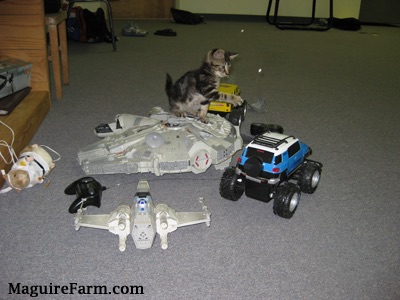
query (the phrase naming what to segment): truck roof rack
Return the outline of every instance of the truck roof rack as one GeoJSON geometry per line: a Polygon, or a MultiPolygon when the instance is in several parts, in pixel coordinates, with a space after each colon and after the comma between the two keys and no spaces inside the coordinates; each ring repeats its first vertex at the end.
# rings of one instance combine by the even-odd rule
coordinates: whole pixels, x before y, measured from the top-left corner
{"type": "Polygon", "coordinates": [[[281,144],[288,143],[287,139],[292,138],[294,138],[294,136],[288,136],[282,139],[279,139],[262,135],[260,135],[254,139],[253,143],[271,148],[273,148],[278,149],[278,148],[281,144]]]}

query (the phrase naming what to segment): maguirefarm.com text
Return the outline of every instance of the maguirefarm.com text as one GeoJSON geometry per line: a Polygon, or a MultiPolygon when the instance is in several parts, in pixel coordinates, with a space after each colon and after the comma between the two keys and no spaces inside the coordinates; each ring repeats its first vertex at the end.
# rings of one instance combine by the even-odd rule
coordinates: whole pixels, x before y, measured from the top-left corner
{"type": "Polygon", "coordinates": [[[139,285],[117,285],[110,287],[103,285],[81,285],[72,281],[71,283],[63,285],[58,285],[51,283],[47,285],[25,285],[21,283],[8,283],[8,294],[11,295],[15,294],[18,295],[28,295],[31,297],[37,297],[40,295],[135,295],[144,294],[144,290],[143,286],[139,285]]]}

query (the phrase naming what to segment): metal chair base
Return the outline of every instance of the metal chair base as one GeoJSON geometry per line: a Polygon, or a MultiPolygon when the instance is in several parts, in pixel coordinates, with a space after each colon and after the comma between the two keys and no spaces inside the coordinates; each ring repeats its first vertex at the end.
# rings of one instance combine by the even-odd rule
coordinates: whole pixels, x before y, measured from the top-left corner
{"type": "Polygon", "coordinates": [[[328,30],[332,27],[333,19],[333,0],[329,0],[329,17],[326,24],[321,24],[319,25],[315,24],[315,16],[316,0],[312,0],[312,10],[311,17],[305,22],[284,22],[279,19],[278,15],[280,0],[275,0],[274,16],[273,14],[271,21],[271,13],[272,3],[274,0],[269,0],[266,16],[266,19],[269,24],[273,25],[282,30],[288,29],[297,30],[303,30],[324,31],[328,30]]]}

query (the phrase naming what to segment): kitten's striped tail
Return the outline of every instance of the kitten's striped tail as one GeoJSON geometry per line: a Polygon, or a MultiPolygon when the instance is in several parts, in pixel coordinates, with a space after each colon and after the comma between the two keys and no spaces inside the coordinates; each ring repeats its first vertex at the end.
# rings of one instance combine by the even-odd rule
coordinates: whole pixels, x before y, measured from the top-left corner
{"type": "Polygon", "coordinates": [[[168,96],[169,97],[171,97],[173,84],[172,78],[167,72],[166,77],[166,84],[165,89],[168,96]]]}

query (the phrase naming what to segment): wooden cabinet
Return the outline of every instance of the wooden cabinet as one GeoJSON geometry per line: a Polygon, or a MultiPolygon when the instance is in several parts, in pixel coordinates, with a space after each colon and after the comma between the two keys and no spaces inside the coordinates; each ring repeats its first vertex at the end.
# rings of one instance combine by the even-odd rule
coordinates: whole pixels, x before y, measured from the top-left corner
{"type": "MultiPolygon", "coordinates": [[[[15,58],[32,63],[31,92],[8,116],[0,116],[0,120],[10,126],[14,131],[14,141],[13,148],[17,154],[27,145],[30,143],[34,134],[50,109],[51,104],[47,46],[45,21],[44,16],[44,5],[43,0],[0,0],[0,61],[9,58],[15,58]]],[[[3,140],[10,144],[12,140],[12,135],[9,129],[0,124],[0,140],[3,140]]],[[[7,173],[13,164],[6,164],[0,157],[0,170],[5,169],[7,173]]],[[[10,159],[10,155],[5,147],[1,147],[0,150],[6,159],[10,159]]],[[[0,187],[5,182],[0,176],[0,187]]]]}

